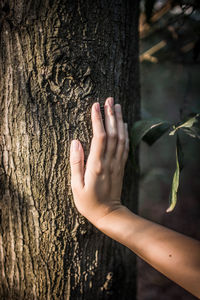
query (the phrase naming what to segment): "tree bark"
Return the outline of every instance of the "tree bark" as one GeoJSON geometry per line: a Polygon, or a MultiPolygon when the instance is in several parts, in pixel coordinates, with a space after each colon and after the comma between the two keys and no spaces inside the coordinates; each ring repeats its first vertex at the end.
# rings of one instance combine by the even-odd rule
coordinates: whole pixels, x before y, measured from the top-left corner
{"type": "MultiPolygon", "coordinates": [[[[1,164],[0,169],[0,298],[8,300],[55,299],[88,299],[136,299],[136,274],[135,257],[129,250],[106,237],[79,215],[74,205],[70,184],[69,150],[71,139],[78,138],[82,143],[87,155],[92,134],[90,116],[92,102],[99,101],[102,106],[106,97],[114,96],[116,102],[121,103],[125,119],[130,126],[139,116],[138,49],[138,1],[124,0],[109,1],[75,0],[35,0],[0,0],[0,126],[1,130],[0,151],[1,164]]],[[[129,160],[124,181],[123,202],[132,209],[136,209],[138,175],[129,160]]]]}

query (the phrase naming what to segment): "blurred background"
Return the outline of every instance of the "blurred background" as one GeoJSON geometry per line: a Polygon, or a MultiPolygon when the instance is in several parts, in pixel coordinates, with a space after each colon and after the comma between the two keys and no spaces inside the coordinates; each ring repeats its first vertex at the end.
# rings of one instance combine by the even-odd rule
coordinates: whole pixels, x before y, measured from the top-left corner
{"type": "MultiPolygon", "coordinates": [[[[200,112],[200,0],[182,0],[176,1],[162,0],[141,0],[140,25],[140,68],[141,84],[142,118],[159,118],[172,122],[177,122],[190,113],[200,112]]],[[[139,205],[139,214],[149,219],[182,233],[200,240],[200,140],[188,136],[183,133],[181,138],[184,154],[184,168],[181,174],[177,205],[172,213],[166,213],[169,203],[169,196],[173,174],[176,168],[175,153],[175,138],[167,133],[162,137],[151,147],[142,142],[140,148],[140,157],[141,175],[139,205]]],[[[140,259],[138,259],[138,300],[150,300],[154,299],[165,300],[191,300],[196,298],[166,278],[140,259]]]]}

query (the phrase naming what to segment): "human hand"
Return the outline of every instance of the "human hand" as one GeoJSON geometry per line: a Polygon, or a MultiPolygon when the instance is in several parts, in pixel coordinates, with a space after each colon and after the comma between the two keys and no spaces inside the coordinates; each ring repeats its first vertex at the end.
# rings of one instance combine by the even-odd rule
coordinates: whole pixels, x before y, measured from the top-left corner
{"type": "Polygon", "coordinates": [[[84,165],[84,153],[81,143],[77,140],[73,140],[71,144],[70,153],[71,177],[71,185],[75,204],[79,212],[96,226],[99,220],[115,210],[121,207],[121,194],[125,164],[127,159],[129,148],[129,141],[128,137],[127,124],[123,123],[121,108],[119,104],[114,104],[114,98],[107,98],[104,106],[105,116],[105,129],[103,123],[99,103],[93,103],[91,114],[93,133],[93,137],[91,143],[90,151],[85,170],[84,165]]]}

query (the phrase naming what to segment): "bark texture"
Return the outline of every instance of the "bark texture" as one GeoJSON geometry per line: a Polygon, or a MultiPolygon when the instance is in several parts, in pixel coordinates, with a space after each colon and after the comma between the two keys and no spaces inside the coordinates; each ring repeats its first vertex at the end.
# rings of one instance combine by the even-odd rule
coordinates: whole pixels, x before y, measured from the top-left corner
{"type": "MultiPolygon", "coordinates": [[[[82,142],[87,154],[91,136],[90,109],[93,102],[98,101],[102,104],[107,96],[114,96],[116,102],[121,103],[126,121],[131,124],[139,115],[138,55],[138,35],[137,31],[138,13],[138,1],[124,0],[109,1],[75,0],[34,0],[1,0],[0,7],[0,162],[0,299],[24,300],[41,299],[89,300],[94,299],[135,299],[136,290],[135,269],[135,257],[130,251],[106,237],[80,216],[74,206],[70,185],[69,146],[72,139],[77,138],[82,142]]],[[[129,162],[126,171],[123,200],[130,208],[135,209],[137,196],[137,174],[129,162]]]]}

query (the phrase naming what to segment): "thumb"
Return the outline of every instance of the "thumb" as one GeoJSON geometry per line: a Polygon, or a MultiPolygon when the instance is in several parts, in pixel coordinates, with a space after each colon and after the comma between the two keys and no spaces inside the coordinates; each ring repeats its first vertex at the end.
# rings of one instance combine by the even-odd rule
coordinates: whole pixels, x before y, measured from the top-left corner
{"type": "Polygon", "coordinates": [[[84,185],[83,175],[84,165],[84,155],[81,143],[77,140],[73,140],[71,144],[70,151],[70,157],[71,175],[71,181],[72,189],[74,188],[78,189],[82,189],[84,185]]]}

